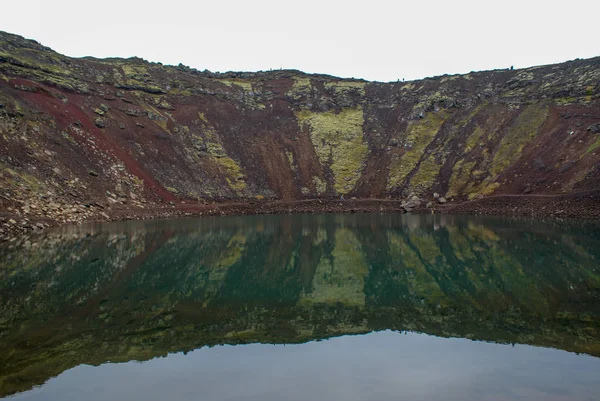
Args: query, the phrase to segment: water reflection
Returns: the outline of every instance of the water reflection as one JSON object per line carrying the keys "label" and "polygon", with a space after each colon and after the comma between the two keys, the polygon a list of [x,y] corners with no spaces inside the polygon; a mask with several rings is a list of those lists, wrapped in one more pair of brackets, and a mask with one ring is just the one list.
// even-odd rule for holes
{"label": "water reflection", "polygon": [[0,396],[25,390],[77,365],[149,359],[172,352],[193,350],[209,345],[259,343],[298,343],[330,337],[389,329],[416,331],[441,336],[543,346],[600,356],[600,234],[599,228],[568,224],[545,224],[514,220],[461,218],[453,216],[327,215],[323,216],[268,216],[217,218],[164,222],[132,222],[97,226],[71,227],[23,240],[0,250]]}

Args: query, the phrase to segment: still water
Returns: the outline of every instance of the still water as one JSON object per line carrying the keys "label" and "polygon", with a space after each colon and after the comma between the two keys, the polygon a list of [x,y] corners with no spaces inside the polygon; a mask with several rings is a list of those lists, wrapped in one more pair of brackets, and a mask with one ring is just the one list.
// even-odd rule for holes
{"label": "still water", "polygon": [[102,224],[62,228],[0,246],[0,396],[15,400],[354,400],[600,400],[600,226],[582,223],[448,216],[374,215],[299,215],[235,217]]}

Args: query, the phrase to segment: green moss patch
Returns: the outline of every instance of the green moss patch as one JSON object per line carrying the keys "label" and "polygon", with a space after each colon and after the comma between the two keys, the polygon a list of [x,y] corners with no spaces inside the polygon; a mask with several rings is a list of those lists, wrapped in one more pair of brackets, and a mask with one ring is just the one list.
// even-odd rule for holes
{"label": "green moss patch", "polygon": [[311,140],[321,164],[330,166],[334,176],[334,190],[339,194],[348,194],[354,187],[362,172],[368,151],[368,144],[364,141],[362,127],[364,122],[362,107],[346,108],[338,113],[331,112],[321,113],[314,113],[307,110],[295,113],[301,128],[307,125],[310,129]]}
{"label": "green moss patch", "polygon": [[510,127],[507,133],[500,142],[493,157],[492,163],[489,170],[494,178],[506,169],[520,157],[523,149],[537,134],[542,125],[546,120],[548,113],[548,106],[541,104],[533,104],[526,107],[518,116]]}
{"label": "green moss patch", "polygon": [[[407,149],[403,155],[394,155],[390,164],[390,173],[387,188],[390,190],[397,188],[403,184],[407,177],[414,169],[421,159],[426,148],[435,137],[441,126],[449,115],[446,111],[441,111],[436,113],[427,113],[423,119],[411,122],[407,128],[404,141]],[[419,179],[429,181],[431,172],[433,168],[433,163],[429,162],[430,167],[429,171],[424,171]]]}

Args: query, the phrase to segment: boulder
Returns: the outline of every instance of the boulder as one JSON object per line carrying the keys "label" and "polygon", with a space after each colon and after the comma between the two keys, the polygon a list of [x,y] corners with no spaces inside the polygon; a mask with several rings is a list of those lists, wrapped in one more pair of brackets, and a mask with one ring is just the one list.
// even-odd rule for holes
{"label": "boulder", "polygon": [[410,211],[421,206],[422,202],[420,198],[417,195],[413,195],[409,197],[407,201],[403,202],[401,206],[407,211]]}
{"label": "boulder", "polygon": [[96,118],[94,121],[95,125],[99,128],[105,128],[106,124],[105,120],[101,118]]}
{"label": "boulder", "polygon": [[587,129],[587,131],[591,132],[592,134],[596,134],[600,133],[600,123],[590,125]]}

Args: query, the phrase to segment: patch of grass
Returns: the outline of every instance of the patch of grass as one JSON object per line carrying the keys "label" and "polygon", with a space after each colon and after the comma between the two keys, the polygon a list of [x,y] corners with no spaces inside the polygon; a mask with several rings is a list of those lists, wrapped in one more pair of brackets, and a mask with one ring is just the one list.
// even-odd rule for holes
{"label": "patch of grass", "polygon": [[475,162],[464,162],[464,160],[459,160],[454,166],[452,175],[449,182],[449,188],[446,197],[452,197],[460,195],[467,184],[471,176],[471,171],[475,165]]}
{"label": "patch of grass", "polygon": [[436,162],[434,155],[429,155],[425,160],[421,161],[417,171],[413,176],[410,181],[410,185],[411,191],[420,193],[432,187],[439,172],[442,166],[442,164]]}
{"label": "patch of grass", "polygon": [[344,93],[355,92],[361,95],[365,95],[365,87],[366,83],[357,81],[334,81],[325,83],[325,89],[333,89],[337,93]]}
{"label": "patch of grass", "polygon": [[297,169],[297,168],[294,162],[294,157],[292,152],[290,151],[285,151],[291,169],[295,172]]}
{"label": "patch of grass", "polygon": [[539,130],[546,120],[548,113],[548,106],[541,104],[533,104],[526,107],[518,116],[508,130],[506,134],[502,139],[499,144],[494,155],[491,165],[488,169],[494,178],[496,176],[513,164],[521,155],[523,149],[537,134]]}
{"label": "patch of grass", "polygon": [[485,133],[485,132],[480,126],[476,126],[475,130],[469,136],[466,143],[465,153],[467,153],[474,149],[476,145],[480,143],[482,137]]}
{"label": "patch of grass", "polygon": [[249,92],[253,90],[251,81],[242,79],[218,79],[218,83],[219,82],[228,86],[232,88],[235,86],[242,89],[244,91]]}
{"label": "patch of grass", "polygon": [[313,184],[318,195],[321,195],[325,193],[327,189],[327,185],[325,181],[321,180],[319,177],[315,176],[312,179]]}
{"label": "patch of grass", "polygon": [[597,140],[587,149],[585,153],[586,155],[591,153],[595,151],[596,149],[600,148],[600,135]]}
{"label": "patch of grass", "polygon": [[334,176],[334,191],[339,194],[347,194],[353,189],[362,172],[368,151],[368,144],[364,141],[362,127],[364,122],[362,107],[346,108],[337,114],[333,112],[315,113],[308,111],[302,111],[295,113],[300,127],[307,125],[310,130],[311,140],[321,164],[330,166]]}
{"label": "patch of grass", "polygon": [[409,124],[405,133],[404,144],[406,149],[405,153],[400,156],[394,155],[390,164],[390,174],[388,178],[387,190],[391,190],[397,188],[404,184],[405,179],[417,165],[422,156],[424,151],[434,138],[445,120],[450,115],[445,111],[441,111],[436,113],[427,113],[423,119],[414,121]]}

